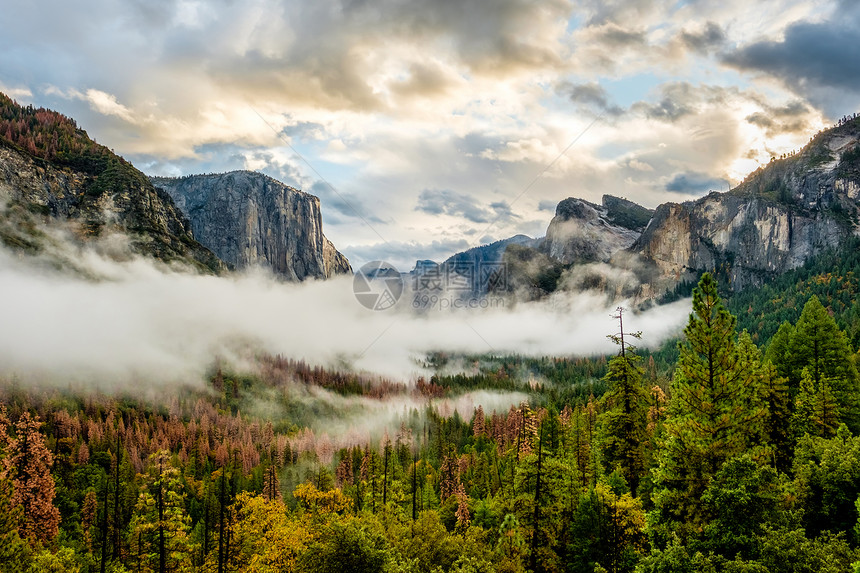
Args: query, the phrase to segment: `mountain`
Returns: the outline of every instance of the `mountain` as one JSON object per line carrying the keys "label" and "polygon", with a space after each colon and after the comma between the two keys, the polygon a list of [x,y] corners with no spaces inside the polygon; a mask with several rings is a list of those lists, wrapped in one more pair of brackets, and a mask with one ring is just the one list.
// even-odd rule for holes
{"label": "mountain", "polygon": [[[680,203],[664,203],[652,211],[628,201],[605,195],[600,206],[572,197],[560,202],[544,241],[536,251],[513,247],[504,256],[514,285],[518,288],[525,286],[544,294],[564,285],[595,286],[607,291],[607,275],[633,275],[610,291],[641,299],[657,299],[680,285],[695,282],[704,271],[715,271],[734,291],[764,284],[827,250],[844,245],[851,236],[860,236],[860,117],[845,118],[832,128],[818,133],[801,151],[778,158],[749,175],[740,185],[725,193],[713,192],[697,200]],[[575,273],[578,280],[560,280]]]}
{"label": "mountain", "polygon": [[418,260],[411,272],[412,277],[437,277],[440,285],[444,286],[449,292],[456,292],[465,297],[479,296],[491,290],[499,290],[498,282],[506,280],[503,268],[503,258],[508,248],[512,246],[535,247],[542,241],[520,234],[511,237],[456,253],[440,264],[427,260]]}
{"label": "mountain", "polygon": [[651,222],[630,250],[640,255],[643,261],[655,267],[660,277],[654,287],[668,286],[680,280],[693,280],[705,270],[718,270],[735,290],[763,284],[772,278],[802,265],[805,261],[829,248],[837,247],[860,232],[860,119],[854,118],[818,134],[800,152],[783,157],[754,172],[735,188],[726,193],[713,192],[697,200],[679,204],[667,203],[658,207]]}
{"label": "mountain", "polygon": [[131,249],[137,253],[165,261],[186,264],[205,272],[222,272],[226,267],[213,253],[195,241],[188,222],[166,194],[155,189],[146,177],[125,160],[92,140],[72,119],[50,110],[22,106],[0,93],[0,240],[8,247],[33,254],[43,252],[51,239],[44,231],[44,226],[61,221],[71,228],[78,239],[85,242],[112,232],[120,232],[128,236]]}
{"label": "mountain", "polygon": [[298,281],[308,278],[328,278],[338,274],[351,273],[352,269],[348,261],[323,234],[320,202],[317,197],[293,188],[263,174],[246,171],[237,171],[223,174],[195,175],[178,178],[151,177],[152,183],[171,197],[182,212],[189,218],[194,236],[222,260],[237,269],[260,265],[269,268],[276,274],[289,280]]}
{"label": "mountain", "polygon": [[557,207],[555,216],[549,225],[541,250],[553,259],[565,264],[602,261],[607,263],[614,253],[632,246],[650,220],[653,212],[630,201],[604,194],[601,205],[597,205],[581,199],[569,198],[561,201]]}

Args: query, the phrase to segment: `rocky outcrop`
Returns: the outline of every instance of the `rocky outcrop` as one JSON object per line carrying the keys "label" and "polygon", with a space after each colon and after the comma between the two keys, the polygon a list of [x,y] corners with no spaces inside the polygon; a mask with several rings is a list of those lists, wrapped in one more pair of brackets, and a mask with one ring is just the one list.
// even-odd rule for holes
{"label": "rocky outcrop", "polygon": [[103,149],[84,169],[78,169],[31,155],[4,141],[0,141],[0,236],[5,245],[39,253],[48,237],[38,229],[55,221],[63,221],[84,242],[111,232],[119,232],[128,236],[131,249],[136,253],[157,258],[166,262],[176,262],[192,266],[205,272],[220,272],[226,268],[210,251],[194,240],[189,223],[167,195],[154,188],[144,175],[120,158]]}
{"label": "rocky outcrop", "polygon": [[231,266],[238,269],[256,266],[266,267],[287,280],[299,281],[308,278],[326,278],[339,274],[352,272],[349,262],[323,234],[319,199],[262,174],[248,171],[237,171],[224,174],[196,175],[179,178],[151,177],[154,185],[166,192],[189,219],[195,238]]}
{"label": "rocky outcrop", "polygon": [[[551,263],[522,248],[511,253],[508,269],[524,283],[544,285],[537,291],[550,292],[557,286],[551,279],[558,275],[558,288],[575,288],[600,281],[571,279],[597,273],[606,276],[627,274],[636,277],[620,290],[629,293],[629,286],[638,280],[638,300],[658,298],[681,281],[692,281],[705,271],[718,272],[735,290],[760,285],[772,277],[799,266],[826,249],[837,248],[848,236],[860,234],[860,117],[817,134],[803,150],[787,155],[754,172],[729,193],[713,192],[697,200],[681,203],[664,203],[653,212],[625,200],[605,195],[600,206],[573,197],[560,202],[540,251],[549,257]],[[516,272],[521,266],[529,272]]]}
{"label": "rocky outcrop", "polygon": [[858,233],[860,178],[860,119],[818,134],[800,153],[777,160],[750,175],[744,182],[728,193],[714,192],[698,200],[681,204],[668,203],[660,206],[646,229],[630,250],[642,256],[643,261],[656,267],[659,277],[655,292],[680,280],[690,280],[705,271],[716,270],[728,278],[733,288],[738,289],[761,284],[769,278],[799,266],[825,249],[837,247],[849,235]]}
{"label": "rocky outcrop", "polygon": [[568,198],[558,204],[555,216],[550,223],[541,250],[553,259],[565,264],[593,262],[608,262],[616,252],[631,247],[640,235],[641,231],[650,218],[651,211],[629,201],[607,195],[603,197],[602,205],[597,205],[581,199]]}

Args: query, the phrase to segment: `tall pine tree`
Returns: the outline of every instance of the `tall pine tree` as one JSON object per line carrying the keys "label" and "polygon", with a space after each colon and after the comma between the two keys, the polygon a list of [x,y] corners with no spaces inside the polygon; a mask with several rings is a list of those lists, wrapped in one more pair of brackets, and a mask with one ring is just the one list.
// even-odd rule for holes
{"label": "tall pine tree", "polygon": [[603,454],[605,465],[609,470],[618,468],[629,485],[631,492],[635,496],[641,479],[645,471],[644,448],[647,438],[647,424],[648,394],[642,383],[642,371],[638,365],[639,358],[635,353],[635,347],[628,342],[630,338],[639,339],[642,333],[636,332],[632,333],[624,331],[623,316],[624,309],[619,307],[615,316],[619,323],[619,332],[608,337],[620,346],[619,354],[609,362],[608,371],[604,379],[610,389],[605,398],[608,410],[603,417],[604,435]]}
{"label": "tall pine tree", "polygon": [[654,499],[660,521],[684,536],[691,528],[698,529],[702,518],[699,500],[712,478],[726,460],[754,448],[761,439],[765,413],[755,372],[759,369],[757,349],[745,333],[738,342],[735,329],[736,319],[725,309],[718,293],[717,281],[707,272],[693,293],[693,312],[684,331],[685,339],[679,345],[680,355],[673,382],[668,416],[664,425],[664,434],[658,454],[658,466],[653,469],[655,486]]}
{"label": "tall pine tree", "polygon": [[788,360],[793,379],[799,385],[801,372],[808,367],[816,389],[825,377],[831,387],[839,407],[840,418],[855,432],[860,430],[860,415],[858,397],[860,390],[860,380],[846,336],[838,327],[835,321],[816,296],[812,296],[805,306],[789,343]]}

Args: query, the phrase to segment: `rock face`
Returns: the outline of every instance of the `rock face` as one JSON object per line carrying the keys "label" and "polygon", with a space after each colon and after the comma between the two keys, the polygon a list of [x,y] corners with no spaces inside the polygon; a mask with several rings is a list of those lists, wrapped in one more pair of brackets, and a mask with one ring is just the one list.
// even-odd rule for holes
{"label": "rock face", "polygon": [[107,169],[80,170],[33,156],[0,139],[0,238],[6,245],[32,252],[39,252],[46,237],[38,231],[38,226],[56,221],[69,221],[79,239],[85,241],[111,231],[121,232],[128,235],[132,251],[168,262],[180,262],[207,272],[219,272],[227,269],[210,251],[194,240],[189,223],[167,195],[155,189],[141,172],[105,150],[100,158],[114,163]]}
{"label": "rock face", "polygon": [[716,270],[725,274],[735,289],[759,285],[771,277],[802,265],[806,260],[826,249],[836,247],[849,235],[858,233],[860,182],[860,120],[855,120],[817,135],[800,153],[776,161],[752,174],[740,185],[728,193],[714,192],[696,201],[679,204],[669,203],[659,206],[651,222],[631,249],[659,271],[658,289],[684,279],[692,279],[702,272]]}
{"label": "rock face", "polygon": [[244,171],[223,174],[196,175],[179,178],[151,177],[152,184],[166,192],[189,219],[195,238],[231,266],[238,269],[254,266],[262,266],[289,280],[300,281],[309,278],[326,278],[339,274],[352,272],[349,262],[323,234],[319,199],[259,173]]}
{"label": "rock face", "polygon": [[541,247],[544,253],[563,264],[569,264],[589,262],[607,262],[617,252],[632,246],[651,217],[651,211],[627,200],[605,195],[600,206],[581,199],[569,198],[559,203],[556,213],[547,230],[546,237]]}
{"label": "rock face", "polygon": [[860,234],[860,118],[854,118],[816,135],[802,151],[779,159],[749,175],[746,180],[728,193],[713,192],[697,200],[683,203],[664,203],[652,212],[626,200],[605,195],[600,206],[573,197],[560,202],[539,251],[549,258],[549,262],[526,249],[511,249],[509,270],[530,265],[528,272],[519,272],[521,282],[542,287],[538,291],[551,292],[557,284],[577,288],[569,277],[588,271],[587,266],[605,276],[632,273],[639,285],[635,299],[657,298],[683,280],[695,280],[702,272],[712,271],[727,279],[734,290],[760,285],[772,277],[799,266],[825,249],[838,247],[847,236]]}

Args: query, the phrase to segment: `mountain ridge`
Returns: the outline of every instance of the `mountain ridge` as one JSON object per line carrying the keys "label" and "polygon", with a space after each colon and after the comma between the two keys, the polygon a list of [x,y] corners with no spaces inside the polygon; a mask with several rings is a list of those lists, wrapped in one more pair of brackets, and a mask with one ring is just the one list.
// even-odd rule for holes
{"label": "mountain ridge", "polygon": [[[624,199],[623,206],[637,214],[635,225],[620,226],[608,216],[606,195],[601,206],[573,196],[560,202],[548,227],[545,240],[536,250],[514,246],[505,256],[515,289],[528,288],[539,297],[560,287],[575,266],[581,273],[595,272],[584,284],[606,285],[610,282],[599,274],[633,272],[640,286],[632,290],[632,281],[616,292],[640,301],[657,299],[684,282],[694,282],[705,271],[717,272],[733,290],[760,285],[785,272],[797,268],[816,255],[844,243],[850,236],[860,236],[860,119],[855,115],[813,136],[801,150],[777,159],[749,174],[739,185],[725,193],[713,191],[702,197],[680,203],[666,202],[651,211]],[[652,214],[646,225],[641,225],[646,213]]]}
{"label": "mountain ridge", "polygon": [[[44,254],[51,239],[46,228],[63,224],[78,243],[91,243],[106,234],[119,233],[127,237],[131,252],[169,263],[179,263],[201,272],[220,274],[232,268],[261,264],[286,279],[323,278],[352,271],[348,261],[323,234],[319,198],[292,188],[266,175],[244,171],[225,174],[195,175],[177,179],[151,179],[123,158],[93,140],[73,119],[53,110],[21,105],[0,92],[0,242],[17,251],[32,254]],[[232,255],[223,245],[242,241],[240,234],[221,236],[198,224],[202,203],[189,210],[195,199],[168,192],[178,182],[214,181],[224,183],[224,189],[209,189],[207,195],[229,196],[236,178],[245,183],[245,192],[268,188],[270,196],[257,196],[251,201],[258,210],[259,234],[247,237],[245,242],[259,247],[249,261]],[[239,208],[248,201],[239,192],[234,201],[220,204],[222,229],[239,229],[243,223],[238,216],[248,214],[248,210]],[[291,245],[289,249],[278,248],[279,242]],[[71,264],[67,257],[55,264]]]}

